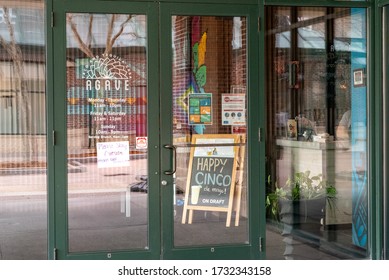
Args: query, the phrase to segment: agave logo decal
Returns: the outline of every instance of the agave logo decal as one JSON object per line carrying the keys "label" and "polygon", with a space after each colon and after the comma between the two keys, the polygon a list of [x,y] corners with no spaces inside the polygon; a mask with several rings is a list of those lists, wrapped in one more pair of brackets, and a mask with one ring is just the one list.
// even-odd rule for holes
{"label": "agave logo decal", "polygon": [[97,56],[91,59],[84,69],[82,75],[83,78],[86,79],[86,89],[91,90],[93,89],[98,90],[102,89],[109,90],[113,89],[118,90],[122,89],[129,90],[130,86],[131,75],[131,71],[129,67],[120,57],[110,54],[104,54],[101,56]]}

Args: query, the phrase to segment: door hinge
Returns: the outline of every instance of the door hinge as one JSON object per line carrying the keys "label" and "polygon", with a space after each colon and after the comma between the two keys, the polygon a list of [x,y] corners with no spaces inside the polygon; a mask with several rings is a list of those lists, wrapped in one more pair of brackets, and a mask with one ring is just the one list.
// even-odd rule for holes
{"label": "door hinge", "polygon": [[258,142],[261,142],[262,141],[261,134],[261,128],[258,128]]}
{"label": "door hinge", "polygon": [[54,12],[51,12],[51,28],[54,28]]}
{"label": "door hinge", "polygon": [[263,252],[263,238],[261,237],[259,237],[259,252]]}
{"label": "door hinge", "polygon": [[258,17],[258,32],[262,31],[261,30],[261,19],[262,18]]}
{"label": "door hinge", "polygon": [[54,129],[52,132],[52,145],[55,146],[56,144],[56,132]]}
{"label": "door hinge", "polygon": [[53,260],[57,260],[57,248],[54,248],[53,251]]}

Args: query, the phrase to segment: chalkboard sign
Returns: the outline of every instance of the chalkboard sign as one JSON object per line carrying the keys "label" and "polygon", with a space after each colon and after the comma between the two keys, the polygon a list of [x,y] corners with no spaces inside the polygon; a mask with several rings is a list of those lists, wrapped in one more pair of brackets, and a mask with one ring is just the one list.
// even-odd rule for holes
{"label": "chalkboard sign", "polygon": [[190,181],[189,197],[188,200],[189,205],[214,206],[227,208],[229,203],[229,197],[231,188],[234,160],[234,158],[213,157],[193,157],[192,162],[192,169]]}
{"label": "chalkboard sign", "polygon": [[188,223],[192,223],[193,214],[193,210],[227,212],[227,216],[226,227],[230,226],[232,208],[233,204],[237,161],[238,149],[239,136],[231,134],[217,134],[213,135],[193,135],[190,156],[184,206],[183,212],[182,223],[186,223],[187,210],[189,213]]}

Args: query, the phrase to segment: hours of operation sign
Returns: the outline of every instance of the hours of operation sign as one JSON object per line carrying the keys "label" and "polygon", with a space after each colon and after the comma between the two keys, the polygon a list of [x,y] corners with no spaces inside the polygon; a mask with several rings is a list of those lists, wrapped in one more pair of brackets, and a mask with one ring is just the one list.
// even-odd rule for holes
{"label": "hours of operation sign", "polygon": [[[91,143],[95,143],[97,154],[97,163],[99,168],[116,167],[125,166],[129,164],[130,144],[128,140],[131,129],[134,122],[133,97],[131,92],[132,74],[131,70],[123,59],[115,55],[109,54],[103,54],[90,59],[77,61],[81,76],[84,81],[84,89],[88,96],[87,98],[90,127],[88,138]],[[144,141],[140,141],[142,148],[147,147],[147,136]]]}

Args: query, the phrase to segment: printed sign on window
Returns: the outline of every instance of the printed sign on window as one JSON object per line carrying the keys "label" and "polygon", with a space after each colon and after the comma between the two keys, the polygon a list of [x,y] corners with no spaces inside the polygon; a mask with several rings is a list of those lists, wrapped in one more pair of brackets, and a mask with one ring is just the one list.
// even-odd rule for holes
{"label": "printed sign on window", "polygon": [[136,149],[147,149],[148,145],[148,138],[146,137],[136,137]]}
{"label": "printed sign on window", "polygon": [[189,124],[192,125],[211,125],[212,123],[212,94],[208,93],[198,93],[200,94],[194,93],[196,94],[190,94],[189,97]]}
{"label": "printed sign on window", "polygon": [[246,125],[245,102],[245,94],[222,94],[222,125],[227,125],[242,126]]}

